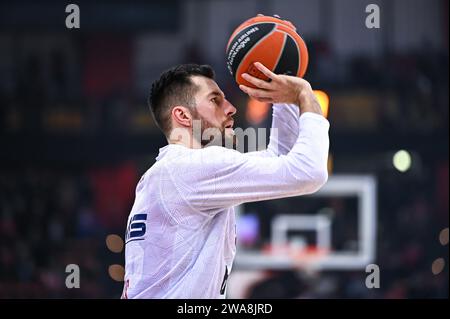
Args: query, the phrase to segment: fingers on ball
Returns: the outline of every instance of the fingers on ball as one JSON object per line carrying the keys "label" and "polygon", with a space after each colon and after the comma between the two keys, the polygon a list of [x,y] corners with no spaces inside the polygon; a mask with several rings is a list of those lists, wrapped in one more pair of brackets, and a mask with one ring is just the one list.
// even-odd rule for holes
{"label": "fingers on ball", "polygon": [[271,87],[270,82],[265,81],[252,76],[246,73],[242,74],[242,76],[245,80],[258,87],[264,89],[270,89]]}
{"label": "fingers on ball", "polygon": [[277,75],[270,70],[261,63],[260,62],[256,62],[255,65],[259,71],[260,71],[266,76],[270,79],[274,80],[277,76]]}

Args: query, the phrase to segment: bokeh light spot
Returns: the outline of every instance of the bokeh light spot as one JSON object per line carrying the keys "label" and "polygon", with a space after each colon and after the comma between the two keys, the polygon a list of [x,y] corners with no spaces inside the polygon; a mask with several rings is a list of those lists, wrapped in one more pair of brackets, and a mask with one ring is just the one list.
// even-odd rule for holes
{"label": "bokeh light spot", "polygon": [[439,236],[439,240],[442,246],[443,245],[448,245],[449,241],[449,228],[446,228],[441,231]]}
{"label": "bokeh light spot", "polygon": [[399,150],[401,151],[396,152],[393,158],[393,164],[396,169],[401,172],[405,172],[410,169],[412,162],[411,156],[410,153],[404,150]]}
{"label": "bokeh light spot", "polygon": [[124,245],[124,243],[121,237],[117,235],[113,234],[111,234],[106,237],[106,244],[109,250],[113,252],[118,253],[122,252]]}
{"label": "bokeh light spot", "polygon": [[116,264],[109,266],[108,271],[111,278],[116,281],[121,282],[124,280],[125,271],[123,266]]}
{"label": "bokeh light spot", "polygon": [[445,262],[443,258],[437,258],[432,264],[432,273],[435,275],[439,275],[437,274],[441,273],[445,266]]}

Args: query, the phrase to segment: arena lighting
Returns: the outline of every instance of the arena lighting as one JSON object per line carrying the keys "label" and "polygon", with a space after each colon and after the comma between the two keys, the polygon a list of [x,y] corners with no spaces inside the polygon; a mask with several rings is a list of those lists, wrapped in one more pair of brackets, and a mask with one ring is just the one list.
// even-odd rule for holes
{"label": "arena lighting", "polygon": [[267,117],[270,106],[270,104],[268,103],[258,101],[252,98],[249,98],[247,103],[246,116],[246,120],[253,125],[256,125],[260,123]]}
{"label": "arena lighting", "polygon": [[328,94],[323,91],[319,90],[314,90],[314,92],[318,100],[321,107],[323,113],[326,118],[328,118],[329,104],[329,98]]}
{"label": "arena lighting", "polygon": [[411,156],[409,152],[405,150],[399,150],[394,154],[393,159],[393,165],[397,170],[401,172],[405,172],[409,170],[411,168],[412,160]]}

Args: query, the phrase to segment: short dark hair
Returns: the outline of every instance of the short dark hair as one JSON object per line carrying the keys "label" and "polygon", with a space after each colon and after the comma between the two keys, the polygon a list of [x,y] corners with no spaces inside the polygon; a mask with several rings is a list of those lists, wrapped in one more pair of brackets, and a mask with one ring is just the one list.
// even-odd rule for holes
{"label": "short dark hair", "polygon": [[195,94],[198,89],[191,79],[192,76],[202,76],[213,79],[215,75],[213,70],[210,65],[183,64],[171,68],[162,73],[159,79],[155,81],[152,85],[148,100],[148,104],[155,122],[162,131],[167,136],[171,129],[170,112],[172,108],[177,105],[181,105],[189,107],[195,107]]}

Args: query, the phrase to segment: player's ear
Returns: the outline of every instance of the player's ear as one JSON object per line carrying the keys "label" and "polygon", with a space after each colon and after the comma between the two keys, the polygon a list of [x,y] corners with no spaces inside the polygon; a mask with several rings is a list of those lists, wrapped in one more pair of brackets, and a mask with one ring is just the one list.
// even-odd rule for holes
{"label": "player's ear", "polygon": [[180,125],[184,127],[191,127],[192,125],[192,115],[189,109],[183,106],[176,106],[172,108],[172,110],[171,114],[174,121]]}

